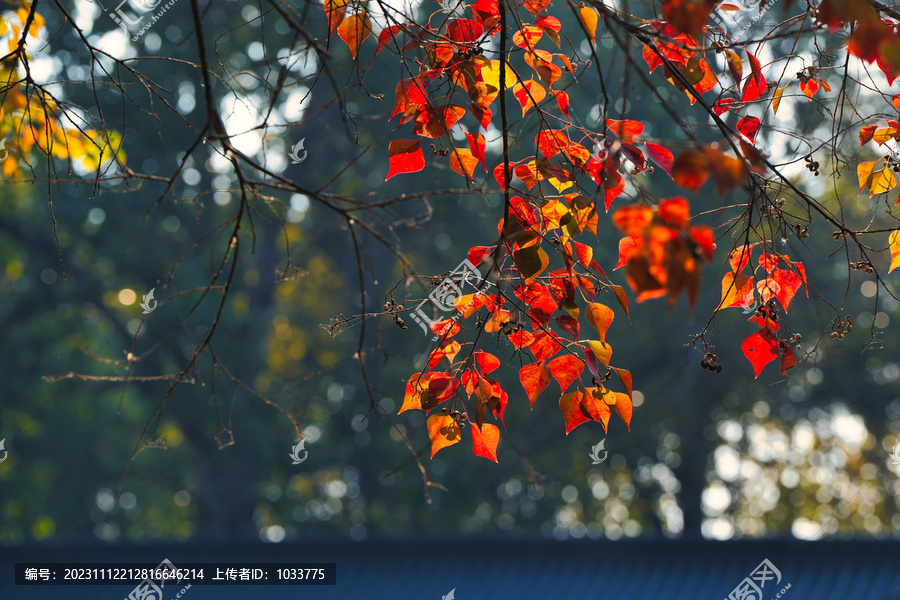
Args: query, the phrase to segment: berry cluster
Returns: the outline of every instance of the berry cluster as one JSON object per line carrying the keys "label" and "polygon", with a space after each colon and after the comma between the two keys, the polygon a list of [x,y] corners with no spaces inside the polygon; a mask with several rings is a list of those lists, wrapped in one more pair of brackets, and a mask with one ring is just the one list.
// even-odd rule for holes
{"label": "berry cluster", "polygon": [[819,163],[813,160],[811,155],[807,155],[804,159],[806,163],[806,168],[812,172],[813,172],[815,176],[819,176]]}
{"label": "berry cluster", "polygon": [[844,340],[844,333],[849,333],[852,329],[852,325],[851,320],[849,315],[845,317],[845,321],[838,321],[838,325],[836,330],[831,333],[831,339]]}
{"label": "berry cluster", "polygon": [[701,367],[715,373],[721,373],[722,369],[722,365],[718,364],[716,355],[711,353],[706,353],[701,361]]}

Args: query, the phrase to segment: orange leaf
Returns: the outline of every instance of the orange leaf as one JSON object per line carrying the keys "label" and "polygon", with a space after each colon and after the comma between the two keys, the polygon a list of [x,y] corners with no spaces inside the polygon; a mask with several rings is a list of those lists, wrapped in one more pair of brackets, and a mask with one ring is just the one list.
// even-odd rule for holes
{"label": "orange leaf", "polygon": [[492,354],[479,350],[475,352],[475,360],[484,375],[486,375],[497,369],[500,365],[500,360]]}
{"label": "orange leaf", "polygon": [[695,193],[700,189],[709,177],[709,165],[703,153],[698,151],[689,150],[680,153],[675,159],[671,172],[671,176],[677,184]]}
{"label": "orange leaf", "polygon": [[601,387],[586,388],[586,390],[583,396],[583,407],[594,421],[601,422],[605,433],[608,427],[608,423],[611,416],[611,410],[608,403],[604,401],[603,397],[607,394],[611,394],[612,392]]}
{"label": "orange leaf", "polygon": [[624,120],[620,121],[614,120],[607,120],[607,127],[617,136],[627,143],[633,143],[636,138],[642,133],[644,126],[641,122],[633,120]]}
{"label": "orange leaf", "polygon": [[449,165],[452,170],[468,179],[474,179],[474,170],[479,161],[473,154],[471,150],[462,148],[451,149],[449,160]]}
{"label": "orange leaf", "polygon": [[889,236],[889,246],[891,259],[891,263],[889,269],[889,273],[900,266],[900,230],[894,230]]}
{"label": "orange leaf", "polygon": [[466,132],[466,136],[468,144],[473,156],[481,163],[483,167],[487,170],[485,159],[485,137],[480,133],[471,134],[473,133]]}
{"label": "orange leaf", "polygon": [[458,443],[461,437],[461,432],[459,427],[453,418],[448,414],[438,414],[430,416],[427,420],[427,428],[432,444],[432,458],[440,449]]}
{"label": "orange leaf", "polygon": [[341,38],[348,46],[351,52],[352,57],[356,58],[360,46],[365,39],[368,38],[372,31],[372,25],[367,13],[363,11],[349,16],[345,18],[338,28],[338,34]]}
{"label": "orange leaf", "polygon": [[614,312],[608,307],[602,304],[590,302],[588,306],[587,318],[592,327],[598,332],[601,342],[605,342],[605,337],[608,330],[614,317]]}
{"label": "orange leaf", "polygon": [[529,399],[532,409],[539,394],[549,385],[551,373],[546,363],[542,361],[541,362],[525,365],[519,369],[519,377]]}
{"label": "orange leaf", "polygon": [[596,31],[598,23],[598,15],[595,9],[583,6],[579,8],[579,17],[585,30],[592,39],[595,39]]}
{"label": "orange leaf", "polygon": [[877,161],[866,161],[858,164],[857,169],[858,179],[860,186],[860,194],[869,185],[872,173],[875,165]]}
{"label": "orange leaf", "polygon": [[527,50],[533,49],[544,33],[540,27],[534,26],[526,26],[515,33],[512,40],[515,45]]}
{"label": "orange leaf", "polygon": [[773,115],[777,114],[777,111],[780,105],[782,98],[783,93],[787,86],[782,87],[777,89],[773,95],[773,101],[772,105]]}
{"label": "orange leaf", "polygon": [[814,79],[811,78],[804,82],[800,81],[800,87],[801,91],[807,96],[810,101],[812,101],[813,97],[820,87],[818,82]]}
{"label": "orange leaf", "polygon": [[476,423],[471,423],[471,427],[473,439],[473,450],[475,455],[487,458],[496,462],[498,462],[496,453],[500,437],[500,432],[498,427],[489,423],[485,423],[479,428]]}
{"label": "orange leaf", "polygon": [[398,174],[405,173],[412,173],[420,171],[425,167],[425,160],[424,155],[418,140],[397,139],[390,142],[389,147],[389,153],[390,169],[385,181]]}
{"label": "orange leaf", "polygon": [[324,7],[329,27],[329,36],[334,34],[341,22],[343,18],[348,0],[324,0]]}
{"label": "orange leaf", "polygon": [[[613,395],[615,401],[613,406],[616,412],[626,425],[626,426],[630,431],[630,423],[633,412],[633,403],[631,398],[626,394],[618,392],[614,392]],[[609,403],[608,394],[605,402]]]}
{"label": "orange leaf", "polygon": [[614,367],[610,368],[616,373],[626,390],[628,397],[631,398],[633,394],[633,382],[631,373],[627,370]]}
{"label": "orange leaf", "polygon": [[514,95],[519,102],[522,109],[523,117],[527,113],[529,109],[543,100],[546,95],[546,91],[538,82],[533,79],[529,79],[521,83],[517,83],[513,88]]}
{"label": "orange leaf", "polygon": [[730,273],[726,273],[723,278],[722,283],[722,300],[717,309],[749,306],[753,300],[753,289],[752,276]]}
{"label": "orange leaf", "polygon": [[559,108],[561,112],[565,117],[569,118],[569,98],[567,93],[563,91],[555,91],[554,93]]}
{"label": "orange leaf", "polygon": [[431,138],[438,138],[448,133],[455,123],[465,115],[465,108],[457,105],[448,104],[436,107],[429,105],[424,106],[415,119],[414,133],[419,136]]}
{"label": "orange leaf", "polygon": [[561,393],[565,393],[571,383],[580,377],[584,369],[585,364],[582,360],[571,354],[565,354],[550,361],[548,366],[552,376],[560,385],[561,389]]}
{"label": "orange leaf", "polygon": [[576,427],[590,420],[584,414],[581,409],[583,394],[581,391],[575,391],[562,396],[559,401],[559,406],[564,416],[567,435]]}

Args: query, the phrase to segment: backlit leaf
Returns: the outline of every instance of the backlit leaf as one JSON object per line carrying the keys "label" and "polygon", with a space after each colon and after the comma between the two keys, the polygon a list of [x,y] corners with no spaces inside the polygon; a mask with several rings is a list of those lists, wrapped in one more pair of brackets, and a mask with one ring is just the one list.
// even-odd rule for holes
{"label": "backlit leaf", "polygon": [[591,39],[595,39],[598,22],[598,15],[595,9],[585,6],[579,7],[579,18],[585,30]]}
{"label": "backlit leaf", "polygon": [[756,56],[745,50],[751,66],[751,72],[747,77],[742,91],[741,102],[750,102],[757,99],[764,94],[767,88],[767,83],[765,78],[762,73],[760,63]]}
{"label": "backlit leaf", "polygon": [[372,24],[366,12],[362,11],[349,16],[343,20],[338,28],[338,34],[347,45],[351,51],[351,55],[356,58],[360,46],[365,39],[368,38],[372,31]]}
{"label": "backlit leaf", "polygon": [[461,437],[461,432],[459,427],[453,418],[448,414],[438,414],[430,416],[427,420],[427,429],[432,445],[431,457],[433,458],[437,451],[445,447],[458,443]]}
{"label": "backlit leaf", "polygon": [[586,343],[594,355],[602,364],[608,368],[611,359],[612,351],[611,345],[607,344],[607,343],[594,340],[588,340],[583,343]]}
{"label": "backlit leaf", "polygon": [[452,170],[459,174],[464,176],[468,179],[474,179],[474,171],[479,161],[473,154],[471,150],[463,148],[455,148],[450,151],[449,160],[449,165]]}
{"label": "backlit leaf", "polygon": [[644,145],[644,150],[651,161],[658,166],[670,174],[674,163],[674,157],[671,151],[661,145],[650,142],[646,142]]}
{"label": "backlit leaf", "polygon": [[424,155],[418,140],[397,139],[390,142],[389,147],[389,156],[390,168],[385,181],[398,174],[405,173],[412,173],[420,171],[425,167],[425,160]]}
{"label": "backlit leaf", "polygon": [[773,101],[772,105],[773,115],[776,114],[781,102],[783,93],[787,86],[782,87],[777,89],[773,95]]}
{"label": "backlit leaf", "polygon": [[900,266],[900,230],[894,230],[889,236],[889,246],[891,261],[889,269],[889,273]]}
{"label": "backlit leaf", "polygon": [[588,305],[587,319],[593,328],[598,332],[601,342],[605,342],[605,337],[608,330],[614,317],[613,310],[603,304],[591,302]]}
{"label": "backlit leaf", "polygon": [[741,347],[745,356],[752,364],[757,378],[765,366],[779,357],[779,345],[778,341],[771,332],[764,328],[760,331],[750,336],[743,341]]}
{"label": "backlit leaf", "polygon": [[561,393],[565,393],[572,382],[580,378],[581,374],[584,369],[585,364],[582,360],[571,354],[565,354],[550,361],[548,366],[552,377],[560,384],[561,389]]}
{"label": "backlit leaf", "polygon": [[559,401],[559,406],[563,414],[565,421],[566,433],[567,435],[576,427],[590,420],[582,411],[581,407],[583,395],[582,391],[575,391],[562,396]]}
{"label": "backlit leaf", "polygon": [[644,126],[641,122],[633,120],[607,120],[607,128],[626,143],[633,143],[636,138],[643,132]]}
{"label": "backlit leaf", "polygon": [[677,184],[695,193],[700,189],[709,177],[709,165],[703,153],[698,151],[690,150],[682,152],[676,157],[670,174]]}
{"label": "backlit leaf", "polygon": [[471,428],[473,439],[473,450],[475,455],[487,458],[497,463],[497,449],[500,437],[500,431],[497,426],[489,423],[483,423],[480,428],[475,423],[471,423]]}
{"label": "backlit leaf", "polygon": [[519,378],[529,400],[532,408],[539,394],[549,385],[551,378],[551,373],[545,361],[522,366],[519,371]]}

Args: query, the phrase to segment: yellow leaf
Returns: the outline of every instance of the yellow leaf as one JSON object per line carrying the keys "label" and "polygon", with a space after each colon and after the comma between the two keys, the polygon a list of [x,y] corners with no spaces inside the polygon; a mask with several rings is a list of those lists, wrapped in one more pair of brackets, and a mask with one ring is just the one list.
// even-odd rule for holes
{"label": "yellow leaf", "polygon": [[[500,61],[483,59],[483,57],[476,57],[481,66],[481,75],[484,82],[487,86],[496,90],[500,90]],[[516,84],[518,78],[508,62],[505,67],[504,88],[509,88]]]}
{"label": "yellow leaf", "polygon": [[868,186],[876,161],[868,161],[864,162],[861,162],[857,167],[858,178],[860,186],[860,194]]}
{"label": "yellow leaf", "polygon": [[432,444],[432,450],[431,457],[433,458],[436,452],[445,447],[458,443],[461,437],[460,429],[453,417],[448,414],[439,414],[430,416],[427,420],[427,428]]}
{"label": "yellow leaf", "polygon": [[889,273],[900,266],[900,230],[896,230],[891,233],[889,237],[889,245],[891,257],[891,262],[889,270]]}
{"label": "yellow leaf", "polygon": [[585,29],[592,39],[595,39],[595,37],[598,21],[598,15],[595,9],[588,7],[581,7],[579,10],[579,17]]}
{"label": "yellow leaf", "polygon": [[593,340],[589,340],[584,343],[587,343],[593,353],[602,364],[608,368],[612,353],[611,345],[604,342]]}
{"label": "yellow leaf", "polygon": [[878,194],[887,192],[894,188],[897,184],[896,178],[891,170],[887,165],[880,170],[871,174],[869,181],[870,197]]}
{"label": "yellow leaf", "polygon": [[778,108],[779,108],[783,93],[787,86],[784,86],[778,89],[777,89],[773,96],[773,101],[772,105],[773,113],[773,117],[777,112]]}

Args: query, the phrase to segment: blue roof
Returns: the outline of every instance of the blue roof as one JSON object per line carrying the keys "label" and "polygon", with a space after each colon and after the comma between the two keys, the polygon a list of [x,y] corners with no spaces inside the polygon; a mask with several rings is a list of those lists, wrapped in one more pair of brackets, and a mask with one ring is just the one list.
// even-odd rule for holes
{"label": "blue roof", "polygon": [[[257,598],[277,599],[440,600],[454,589],[454,600],[546,600],[550,599],[581,600],[723,600],[765,560],[781,574],[778,581],[770,568],[768,577],[763,577],[762,599],[748,595],[745,600],[773,600],[786,586],[785,600],[900,600],[900,541],[849,541],[747,540],[723,542],[674,540],[570,541],[564,542],[530,539],[429,539],[424,540],[316,541],[274,544],[99,545],[88,548],[32,546],[0,549],[0,600],[39,600],[83,598],[124,600],[135,586],[131,584],[96,586],[54,586],[14,585],[13,564],[17,562],[75,562],[116,564],[140,562],[157,564],[167,557],[173,564],[196,563],[336,563],[336,586],[304,586],[194,585],[182,595],[183,600]],[[173,600],[180,588],[165,587],[163,600]]]}

